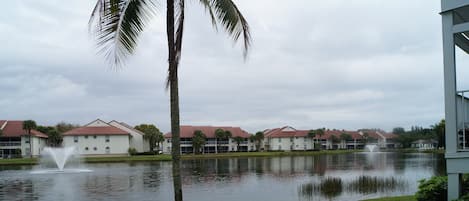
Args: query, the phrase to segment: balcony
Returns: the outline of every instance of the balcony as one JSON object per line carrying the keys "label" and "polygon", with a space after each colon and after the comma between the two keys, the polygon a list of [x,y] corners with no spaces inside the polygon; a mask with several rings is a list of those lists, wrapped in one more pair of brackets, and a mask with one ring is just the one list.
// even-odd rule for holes
{"label": "balcony", "polygon": [[468,152],[469,150],[469,99],[467,95],[469,94],[469,90],[460,90],[462,91],[457,91],[456,108],[457,118],[456,116],[457,128],[457,139],[458,151],[464,152]]}
{"label": "balcony", "polygon": [[0,142],[0,147],[10,147],[17,146],[21,146],[21,141],[12,141],[10,142]]}

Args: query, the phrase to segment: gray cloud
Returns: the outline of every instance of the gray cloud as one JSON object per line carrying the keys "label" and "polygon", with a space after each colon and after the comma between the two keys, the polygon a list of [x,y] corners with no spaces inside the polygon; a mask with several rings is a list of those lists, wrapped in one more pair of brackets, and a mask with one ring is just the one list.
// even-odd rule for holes
{"label": "gray cloud", "polygon": [[[238,5],[250,22],[254,43],[248,59],[243,62],[241,46],[230,41],[222,30],[214,31],[202,7],[195,1],[188,4],[186,28],[180,74],[181,122],[185,124],[241,126],[251,132],[267,128],[288,125],[306,129],[320,127],[351,129],[377,127],[389,130],[394,126],[431,125],[443,117],[442,61],[439,1],[416,0],[411,2],[402,0],[397,1],[345,0],[320,1],[298,0],[293,1],[237,0]],[[0,37],[4,39],[0,53],[0,113],[3,119],[34,119],[43,124],[53,124],[63,120],[82,124],[97,118],[121,120],[133,124],[149,122],[156,124],[165,131],[169,130],[169,96],[164,87],[167,70],[163,7],[142,37],[136,53],[123,69],[111,69],[97,52],[87,30],[87,22],[94,1],[76,1],[65,4],[58,0],[38,1],[9,1],[5,6],[9,8],[0,14]],[[469,84],[460,80],[461,87]]]}

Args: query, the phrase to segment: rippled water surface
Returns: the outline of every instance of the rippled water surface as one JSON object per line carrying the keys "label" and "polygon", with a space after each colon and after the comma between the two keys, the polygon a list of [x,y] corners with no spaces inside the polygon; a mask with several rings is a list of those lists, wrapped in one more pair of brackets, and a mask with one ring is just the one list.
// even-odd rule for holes
{"label": "rippled water surface", "polygon": [[[444,174],[445,168],[443,155],[418,153],[409,154],[391,153],[352,153],[336,155],[279,157],[188,160],[182,161],[183,191],[185,200],[192,201],[241,201],[255,200],[260,201],[266,201],[341,200],[349,201],[377,197],[412,194],[417,190],[418,180],[436,175]],[[0,166],[0,200],[146,200],[172,200],[171,162],[154,162],[150,163],[131,163],[87,164],[87,168],[94,172],[63,174],[30,174],[34,167],[28,166]]]}

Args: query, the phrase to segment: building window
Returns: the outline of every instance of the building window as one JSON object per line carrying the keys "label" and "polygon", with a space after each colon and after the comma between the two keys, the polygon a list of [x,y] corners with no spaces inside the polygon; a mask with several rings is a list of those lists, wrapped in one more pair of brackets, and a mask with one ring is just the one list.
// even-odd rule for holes
{"label": "building window", "polygon": [[281,138],[278,138],[278,142],[281,142]]}
{"label": "building window", "polygon": [[105,142],[109,142],[110,140],[110,136],[105,136]]}
{"label": "building window", "polygon": [[278,147],[278,150],[281,150],[282,149],[280,144]]}
{"label": "building window", "polygon": [[84,136],[85,139],[89,139],[88,138],[87,134],[86,136]]}
{"label": "building window", "polygon": [[26,136],[25,141],[25,143],[30,143],[30,136]]}
{"label": "building window", "polygon": [[93,150],[96,151],[97,151],[97,147],[94,147]]}
{"label": "building window", "polygon": [[85,147],[85,151],[88,151],[90,149],[87,147]]}
{"label": "building window", "polygon": [[95,139],[98,137],[95,135],[92,137]]}
{"label": "building window", "polygon": [[77,143],[78,141],[78,136],[74,136],[74,142]]}
{"label": "building window", "polygon": [[110,147],[106,147],[105,150],[108,155],[110,152]]}

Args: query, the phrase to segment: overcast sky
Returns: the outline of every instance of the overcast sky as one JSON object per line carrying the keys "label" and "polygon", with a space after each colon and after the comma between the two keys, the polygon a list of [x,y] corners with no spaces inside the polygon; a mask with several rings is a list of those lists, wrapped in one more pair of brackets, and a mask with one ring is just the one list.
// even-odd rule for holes
{"label": "overcast sky", "polygon": [[[331,0],[325,1],[299,0],[283,1],[261,0],[234,0],[250,24],[253,38],[253,46],[247,60],[243,61],[241,45],[231,42],[224,32],[214,30],[206,13],[197,0],[187,0],[186,23],[180,77],[181,125],[198,125],[240,126],[249,132],[288,125],[301,129],[322,127],[344,129],[377,128],[389,130],[397,126],[408,128],[413,125],[429,126],[443,118],[444,109],[440,5],[440,0]],[[61,121],[84,124],[98,118],[108,121],[113,119],[131,124],[154,123],[163,131],[169,131],[169,93],[164,89],[167,69],[167,57],[164,14],[165,6],[162,1],[157,15],[142,36],[135,55],[129,59],[124,67],[116,70],[108,66],[102,55],[97,55],[93,39],[89,36],[87,22],[95,0],[72,1],[52,0],[20,0],[3,2],[0,16],[0,119],[34,119],[40,124],[51,125]]]}

